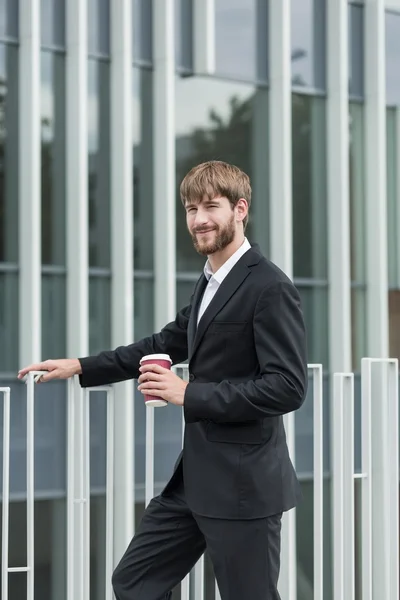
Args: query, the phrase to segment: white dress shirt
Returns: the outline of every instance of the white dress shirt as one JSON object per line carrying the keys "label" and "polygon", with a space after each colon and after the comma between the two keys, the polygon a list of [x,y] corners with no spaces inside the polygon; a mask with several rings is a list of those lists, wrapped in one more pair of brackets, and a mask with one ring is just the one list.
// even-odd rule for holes
{"label": "white dress shirt", "polygon": [[239,260],[251,247],[249,241],[245,238],[244,242],[234,254],[214,273],[212,272],[210,264],[208,260],[207,261],[204,268],[204,274],[208,281],[208,283],[203,295],[199,310],[197,323],[198,323],[218,290],[221,284],[231,270]]}

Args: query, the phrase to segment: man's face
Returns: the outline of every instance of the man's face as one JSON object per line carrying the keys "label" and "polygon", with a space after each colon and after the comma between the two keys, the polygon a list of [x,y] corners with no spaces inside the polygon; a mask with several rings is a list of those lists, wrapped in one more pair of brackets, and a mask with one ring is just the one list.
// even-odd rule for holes
{"label": "man's face", "polygon": [[226,197],[217,197],[210,200],[206,195],[201,202],[197,204],[185,204],[186,212],[187,226],[192,238],[195,249],[201,255],[208,256],[222,250],[232,242],[236,236],[238,224],[235,218],[235,209]]}

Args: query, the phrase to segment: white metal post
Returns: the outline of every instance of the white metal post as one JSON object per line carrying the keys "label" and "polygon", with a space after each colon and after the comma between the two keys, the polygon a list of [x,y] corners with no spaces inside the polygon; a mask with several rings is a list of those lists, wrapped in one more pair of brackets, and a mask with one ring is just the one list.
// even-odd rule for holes
{"label": "white metal post", "polygon": [[87,356],[88,351],[88,205],[88,125],[87,102],[88,89],[87,76],[87,0],[69,0],[66,4],[66,139],[67,175],[66,179],[67,241],[67,355],[73,357]]}
{"label": "white metal post", "polygon": [[[281,0],[269,4],[269,131],[270,148],[274,148],[270,155],[270,255],[272,260],[285,271],[288,276],[292,278],[292,160],[291,125],[292,121],[291,108],[291,47],[290,24],[290,0]],[[280,593],[285,600],[296,600],[297,594],[296,551],[296,522],[295,511],[291,510],[284,515],[282,523],[282,549],[281,572],[279,580]],[[284,417],[288,445],[291,458],[294,463],[295,452],[294,413]]]}
{"label": "white metal post", "polygon": [[[111,23],[111,214],[111,252],[112,274],[111,288],[112,308],[112,347],[131,343],[134,332],[133,263],[133,177],[132,101],[132,0],[119,0],[110,3]],[[125,551],[134,533],[134,490],[135,486],[134,465],[135,440],[134,421],[134,392],[132,380],[115,385],[115,445],[114,498],[115,506],[114,529],[114,565],[118,562]]]}
{"label": "white metal post", "polygon": [[2,600],[8,600],[9,544],[9,485],[10,463],[10,387],[2,387],[0,392],[3,396],[3,453],[2,476],[2,543],[1,566],[1,596]]}
{"label": "white metal post", "polygon": [[153,497],[154,495],[154,407],[146,407],[146,428],[145,451],[145,505],[147,506]]}
{"label": "white metal post", "polygon": [[194,0],[193,5],[193,25],[194,47],[194,70],[197,75],[211,75],[215,73],[216,60],[215,51],[216,42],[215,37],[215,0]]}
{"label": "white metal post", "polygon": [[19,179],[19,306],[19,358],[21,365],[29,364],[41,359],[41,180],[40,176],[41,154],[40,120],[40,0],[21,0],[19,6],[19,171],[21,175]]}
{"label": "white metal post", "polygon": [[175,179],[175,116],[174,112],[175,94],[175,58],[174,35],[174,0],[153,0],[153,82],[154,134],[153,144],[154,152],[154,233],[155,287],[155,329],[159,330],[168,322],[175,318],[176,304],[176,243],[175,204],[176,200]]}
{"label": "white metal post", "polygon": [[312,372],[313,378],[313,425],[314,429],[313,438],[314,489],[313,497],[314,499],[314,600],[323,600],[323,487],[324,483],[323,472],[323,379],[323,368],[322,364],[309,364],[308,369]]}
{"label": "white metal post", "polygon": [[354,529],[354,378],[353,374],[335,373],[333,385],[332,432],[332,473],[335,483],[332,499],[332,512],[335,516],[333,531],[333,588],[335,600],[354,600],[355,594],[355,569],[354,554],[355,550]]}
{"label": "white metal post", "polygon": [[365,74],[365,144],[366,168],[365,172],[366,214],[367,289],[367,310],[368,356],[383,358],[388,357],[388,289],[387,254],[387,203],[386,190],[387,186],[386,155],[386,95],[385,72],[385,0],[365,0],[364,4]]}

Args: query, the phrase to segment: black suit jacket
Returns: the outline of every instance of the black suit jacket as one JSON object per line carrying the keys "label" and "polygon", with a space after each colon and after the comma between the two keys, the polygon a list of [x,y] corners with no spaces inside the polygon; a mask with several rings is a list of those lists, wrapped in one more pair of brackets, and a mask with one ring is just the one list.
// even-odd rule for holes
{"label": "black suit jacket", "polygon": [[292,283],[278,267],[262,256],[257,246],[253,246],[236,264],[224,280],[197,326],[197,313],[207,281],[203,274],[196,285],[190,304],[179,312],[174,320],[158,333],[131,345],[82,359],[81,386],[103,385],[139,376],[139,362],[142,356],[151,353],[168,353],[175,365],[189,359],[189,383],[185,392],[184,413],[186,424],[183,450],[168,488],[183,467],[186,501],[194,513],[210,517],[232,519],[248,519],[264,517],[288,510],[296,505],[300,495],[299,484],[288,453],[282,415],[298,409],[305,398],[307,381],[306,336],[298,292]]}

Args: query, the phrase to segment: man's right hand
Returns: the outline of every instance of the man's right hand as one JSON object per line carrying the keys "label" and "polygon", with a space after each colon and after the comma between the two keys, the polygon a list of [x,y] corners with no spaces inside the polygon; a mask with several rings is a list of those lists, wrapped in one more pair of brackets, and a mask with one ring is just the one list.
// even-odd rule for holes
{"label": "man's right hand", "polygon": [[82,371],[80,361],[77,359],[59,359],[55,360],[48,360],[38,363],[29,365],[18,372],[18,379],[21,379],[31,371],[48,371],[48,373],[42,376],[39,381],[42,382],[47,382],[56,379],[67,379],[72,377],[75,375],[80,375]]}

